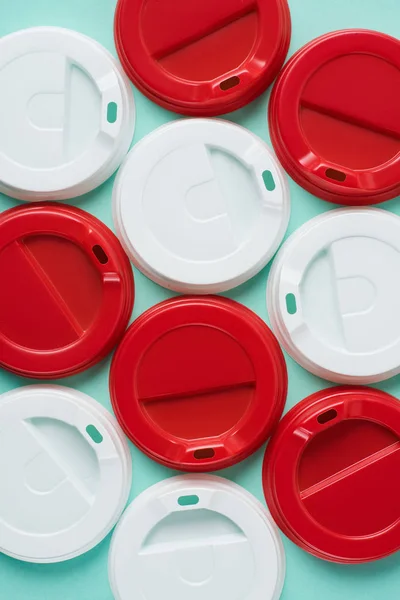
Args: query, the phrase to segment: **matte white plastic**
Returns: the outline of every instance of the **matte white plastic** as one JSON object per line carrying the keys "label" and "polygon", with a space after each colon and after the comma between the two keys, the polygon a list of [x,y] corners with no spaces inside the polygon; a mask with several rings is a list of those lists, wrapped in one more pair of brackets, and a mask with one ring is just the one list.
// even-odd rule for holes
{"label": "matte white plastic", "polygon": [[297,362],[314,374],[334,382],[356,384],[378,382],[400,373],[400,329],[399,308],[400,286],[400,218],[392,213],[372,208],[343,208],[322,214],[303,225],[285,243],[274,261],[267,287],[267,304],[272,327],[279,341]]}
{"label": "matte white plastic", "polygon": [[[273,152],[262,140],[238,125],[220,120],[198,119],[182,119],[159,128],[135,145],[122,165],[115,182],[113,194],[114,221],[117,234],[134,264],[148,277],[164,287],[183,293],[216,293],[235,287],[257,274],[270,260],[281,242],[287,227],[290,211],[290,201],[287,180]],[[270,192],[264,183],[263,174],[269,171],[269,187],[276,186]]]}
{"label": "matte white plastic", "polygon": [[110,413],[93,399],[73,389],[52,385],[33,385],[12,390],[0,396],[0,479],[1,483],[0,502],[0,551],[20,560],[43,563],[58,562],[75,557],[89,550],[101,541],[116,523],[127,501],[131,484],[131,458],[123,433]]}
{"label": "matte white plastic", "polygon": [[157,600],[161,598],[177,600],[278,600],[282,591],[285,574],[285,558],[283,546],[277,529],[267,509],[243,488],[223,478],[207,475],[184,475],[168,479],[148,489],[133,501],[123,515],[114,533],[111,543],[109,561],[109,574],[112,591],[116,600]]}
{"label": "matte white plastic", "polygon": [[55,27],[39,27],[20,31],[0,38],[0,191],[20,200],[60,200],[82,195],[103,183],[118,167],[129,148],[133,136],[135,117],[133,94],[128,80],[120,66],[107,50],[95,41],[77,32]]}

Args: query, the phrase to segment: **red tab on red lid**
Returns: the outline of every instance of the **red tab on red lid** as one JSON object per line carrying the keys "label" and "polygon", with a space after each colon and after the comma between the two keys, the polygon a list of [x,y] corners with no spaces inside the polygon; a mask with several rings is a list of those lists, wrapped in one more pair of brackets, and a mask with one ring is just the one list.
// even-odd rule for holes
{"label": "red tab on red lid", "polygon": [[280,159],[291,176],[308,191],[324,199],[343,204],[371,204],[392,198],[400,193],[400,120],[397,100],[400,95],[400,41],[373,31],[350,30],[331,33],[313,41],[299,51],[289,62],[278,79],[271,98],[269,115],[272,141]]}
{"label": "red tab on red lid", "polygon": [[47,203],[18,207],[2,213],[0,220],[0,277],[3,283],[0,299],[0,365],[21,375],[42,378],[51,378],[71,375],[91,366],[109,352],[127,326],[133,303],[133,277],[129,262],[116,238],[107,227],[91,215],[77,208]]}
{"label": "red tab on red lid", "polygon": [[324,390],[307,398],[294,407],[283,419],[269,445],[265,456],[263,472],[264,491],[270,510],[281,529],[299,546],[318,557],[337,562],[360,563],[384,557],[400,549],[400,509],[397,473],[400,467],[400,402],[386,393],[373,389],[344,387]]}
{"label": "red tab on red lid", "polygon": [[247,457],[263,443],[275,425],[283,409],[286,395],[287,377],[283,356],[271,331],[254,313],[233,301],[214,297],[202,298],[186,297],[165,302],[147,311],[130,327],[113,360],[110,378],[110,386],[114,410],[125,431],[135,444],[155,460],[174,468],[195,471],[216,469],[229,466]]}
{"label": "red tab on red lid", "polygon": [[201,0],[189,3],[184,0],[166,0],[161,3],[156,0],[118,0],[115,23],[115,40],[122,64],[134,83],[153,100],[171,110],[185,114],[202,115],[222,114],[239,108],[259,95],[273,80],[284,60],[288,49],[290,37],[290,15],[286,0]]}

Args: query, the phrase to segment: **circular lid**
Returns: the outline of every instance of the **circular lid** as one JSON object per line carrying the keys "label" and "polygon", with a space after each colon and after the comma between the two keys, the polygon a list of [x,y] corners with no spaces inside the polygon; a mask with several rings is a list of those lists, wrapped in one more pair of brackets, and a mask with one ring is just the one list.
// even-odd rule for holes
{"label": "circular lid", "polygon": [[289,192],[286,178],[273,153],[259,138],[238,125],[218,120],[187,119],[163,126],[135,145],[118,173],[113,190],[114,220],[117,233],[134,264],[150,278],[161,285],[182,293],[216,293],[235,287],[252,277],[264,267],[274,254],[285,234],[290,212]]}
{"label": "circular lid", "polygon": [[140,597],[149,600],[158,600],[162,597],[180,600],[191,598],[198,600],[219,600],[223,598],[248,599],[250,589],[252,600],[279,600],[285,578],[285,558],[283,546],[277,529],[265,507],[243,488],[227,480],[215,476],[187,475],[170,478],[153,486],[136,498],[126,510],[116,529],[112,539],[109,560],[109,575],[111,587],[116,600],[126,600]]}
{"label": "circular lid", "polygon": [[54,378],[75,374],[93,365],[108,354],[126,329],[132,309],[134,293],[133,275],[128,259],[114,234],[95,217],[77,208],[61,204],[43,203],[10,209],[0,214],[0,279],[1,283],[0,304],[0,366],[21,375],[42,378]]}
{"label": "circular lid", "polygon": [[317,557],[336,562],[359,563],[382,558],[400,549],[400,491],[398,483],[400,464],[400,401],[376,389],[344,387],[320,391],[299,403],[285,415],[267,448],[263,469],[264,493],[273,517],[281,529],[293,542]]}
{"label": "circular lid", "polygon": [[372,204],[393,198],[400,193],[400,125],[398,101],[400,94],[400,41],[379,32],[360,30],[346,30],[327,34],[309,43],[295,54],[281,73],[274,87],[269,107],[269,121],[272,142],[284,167],[297,183],[316,196],[332,202],[344,204]]}
{"label": "circular lid", "polygon": [[61,200],[81,195],[103,183],[116,169],[129,148],[133,136],[135,112],[131,87],[121,68],[111,54],[95,41],[79,33],[56,27],[38,27],[17,32],[0,39],[0,88],[8,92],[0,94],[0,191],[20,200]]}
{"label": "circular lid", "polygon": [[286,0],[198,0],[189,2],[183,0],[119,0],[115,18],[115,42],[120,59],[127,73],[136,86],[153,101],[170,110],[190,115],[211,116],[228,112],[241,108],[262,93],[274,79],[283,63],[289,47],[291,28],[289,8]]}
{"label": "circular lid", "polygon": [[19,560],[44,563],[57,562],[73,558],[89,550],[101,541],[116,523],[127,501],[131,483],[131,458],[125,438],[114,418],[98,403],[84,394],[69,388],[51,385],[37,385],[15,389],[0,396],[0,479],[7,482],[0,493],[0,520],[1,524],[0,551]]}
{"label": "circular lid", "polygon": [[249,456],[265,441],[280,418],[286,398],[287,376],[283,355],[275,338],[264,322],[250,310],[233,301],[216,297],[185,297],[166,301],[148,310],[132,324],[114,355],[110,377],[110,389],[114,412],[127,435],[141,450],[157,461],[169,467],[190,471],[214,470],[230,466]]}
{"label": "circular lid", "polygon": [[400,372],[400,322],[398,316],[398,300],[400,293],[400,218],[390,212],[369,208],[332,210],[311,220],[293,234],[279,252],[272,268],[267,287],[267,304],[272,327],[282,345],[299,364],[318,376],[341,383],[371,383],[386,379]]}

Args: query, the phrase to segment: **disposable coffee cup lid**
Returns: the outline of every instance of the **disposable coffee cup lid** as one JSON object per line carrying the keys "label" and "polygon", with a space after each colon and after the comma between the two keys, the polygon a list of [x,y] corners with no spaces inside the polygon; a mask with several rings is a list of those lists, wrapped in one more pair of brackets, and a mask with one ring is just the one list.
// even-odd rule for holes
{"label": "disposable coffee cup lid", "polygon": [[134,299],[134,281],[130,263],[115,235],[101,222],[89,213],[67,205],[46,202],[20,206],[1,213],[0,218],[0,365],[16,374],[43,379],[72,375],[90,367],[105,357],[112,349],[122,335],[129,321]]}
{"label": "disposable coffee cup lid", "polygon": [[3,483],[0,499],[0,552],[24,561],[46,563],[63,561],[78,556],[92,548],[102,540],[116,523],[127,501],[131,483],[131,462],[129,450],[123,434],[115,420],[101,405],[83,393],[65,387],[50,385],[20,387],[0,396],[0,474]]}
{"label": "disposable coffee cup lid", "polygon": [[273,89],[269,106],[269,120],[271,140],[282,165],[298,184],[316,196],[335,203],[350,205],[374,204],[400,195],[400,124],[398,102],[400,95],[400,41],[383,33],[354,29],[329,33],[310,42],[296,53],[281,72]]}
{"label": "disposable coffee cup lid", "polygon": [[398,483],[398,474],[400,466],[400,401],[386,393],[372,388],[350,386],[331,388],[315,393],[294,406],[283,418],[266,451],[263,470],[264,493],[273,518],[285,534],[301,548],[322,559],[342,563],[360,563],[384,558],[400,549],[400,497]]}
{"label": "disposable coffee cup lid", "polygon": [[400,372],[400,322],[398,316],[400,253],[400,217],[386,211],[369,208],[349,208],[330,211],[311,220],[295,232],[282,247],[275,260],[269,278],[267,290],[268,309],[272,327],[280,342],[298,363],[316,375],[340,383],[372,383],[392,377]]}
{"label": "disposable coffee cup lid", "polygon": [[118,167],[129,148],[133,136],[135,116],[133,94],[128,80],[117,62],[108,51],[95,41],[77,32],[55,27],[40,27],[18,31],[0,39],[0,115],[0,191],[20,200],[60,200],[82,195],[103,183]]}
{"label": "disposable coffee cup lid", "polygon": [[248,492],[230,481],[208,475],[204,476],[178,476],[162,482],[148,489],[132,502],[121,519],[112,538],[109,560],[109,575],[111,587],[116,600],[125,600],[142,597],[151,600],[157,600],[161,597],[183,600],[190,597],[199,600],[219,600],[223,598],[251,598],[255,600],[278,600],[281,594],[285,573],[285,559],[283,546],[276,528],[267,510]]}
{"label": "disposable coffee cup lid", "polygon": [[135,85],[153,101],[168,109],[179,113],[196,116],[213,116],[236,110],[253,100],[266,89],[275,77],[283,63],[289,47],[291,28],[290,16],[287,0],[193,0],[189,3],[183,0],[119,0],[115,16],[115,42],[122,65]]}
{"label": "disposable coffee cup lid", "polygon": [[269,262],[282,240],[287,227],[290,210],[289,192],[285,176],[272,151],[257,137],[238,125],[220,120],[189,119],[162,126],[133,147],[122,166],[116,179],[113,192],[114,220],[117,234],[134,264],[153,281],[172,290],[185,293],[216,293],[235,287],[254,276]]}
{"label": "disposable coffee cup lid", "polygon": [[206,298],[186,296],[161,303],[147,311],[137,319],[127,331],[114,356],[110,374],[110,390],[114,411],[126,434],[139,448],[153,459],[171,468],[189,471],[208,471],[228,467],[248,457],[264,443],[275,428],[284,408],[287,388],[287,374],[283,354],[272,332],[258,316],[242,305],[228,299],[210,296]]}

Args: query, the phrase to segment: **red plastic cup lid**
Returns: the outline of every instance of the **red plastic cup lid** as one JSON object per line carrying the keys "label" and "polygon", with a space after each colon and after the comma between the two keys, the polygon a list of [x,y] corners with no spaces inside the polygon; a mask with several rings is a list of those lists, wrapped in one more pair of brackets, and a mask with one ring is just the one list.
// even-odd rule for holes
{"label": "red plastic cup lid", "polygon": [[269,119],[272,143],[284,167],[296,182],[311,193],[323,199],[340,204],[372,204],[393,198],[400,193],[400,125],[398,101],[400,94],[400,41],[381,33],[363,30],[346,30],[327,34],[311,42],[297,52],[287,64],[275,84],[269,107]]}
{"label": "red plastic cup lid", "polygon": [[338,387],[321,391],[303,400],[285,415],[267,448],[263,469],[264,493],[273,517],[282,530],[293,542],[317,557],[336,562],[349,563],[361,563],[385,557],[400,549],[400,492],[398,484],[398,475],[400,467],[400,401],[380,390],[358,387]]}
{"label": "red plastic cup lid", "polygon": [[2,213],[0,219],[0,277],[2,284],[0,299],[0,366],[21,375],[40,378],[54,378],[75,374],[91,366],[106,356],[118,340],[127,326],[132,309],[134,294],[134,283],[130,264],[118,240],[106,226],[93,216],[77,208],[48,202],[26,207],[17,207]]}
{"label": "red plastic cup lid", "polygon": [[173,111],[190,115],[212,116],[236,110],[254,99],[265,90],[277,74],[283,63],[289,47],[291,29],[290,16],[287,0],[198,0],[190,2],[183,0],[119,0],[115,18],[115,42],[122,65],[135,85],[153,101]]}
{"label": "red plastic cup lid", "polygon": [[147,311],[132,324],[122,341],[113,359],[110,377],[111,398],[115,414],[128,437],[144,452],[155,460],[169,467],[190,471],[214,470],[230,466],[249,456],[267,439],[282,413],[287,392],[287,374],[283,355],[275,338],[264,322],[250,310],[231,300],[210,296],[206,298],[184,297],[163,302]]}

